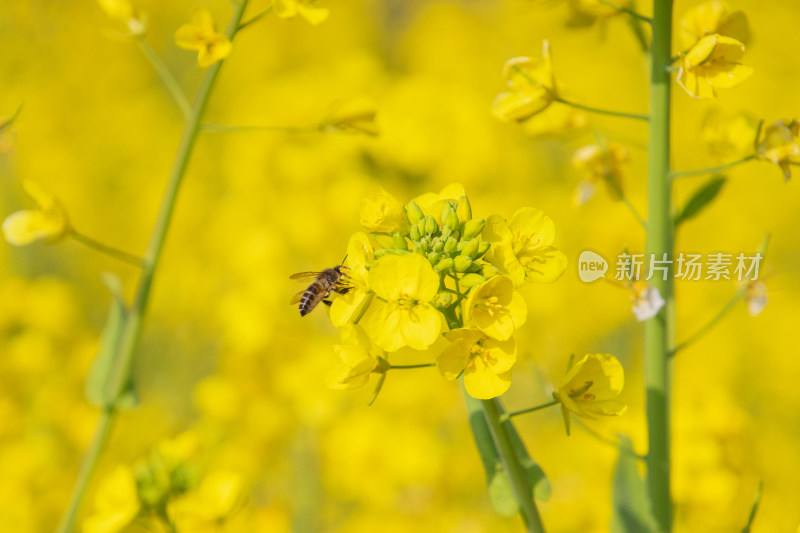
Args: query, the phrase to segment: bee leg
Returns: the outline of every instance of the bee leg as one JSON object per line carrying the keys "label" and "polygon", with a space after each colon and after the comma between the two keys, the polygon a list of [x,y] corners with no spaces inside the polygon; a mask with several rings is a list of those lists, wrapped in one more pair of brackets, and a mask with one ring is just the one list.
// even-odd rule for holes
{"label": "bee leg", "polygon": [[322,300],[322,304],[323,303],[327,306],[331,306],[332,304],[333,303],[329,300]]}
{"label": "bee leg", "polygon": [[338,293],[343,295],[347,293],[353,287],[344,286],[346,287],[342,287],[337,290]]}

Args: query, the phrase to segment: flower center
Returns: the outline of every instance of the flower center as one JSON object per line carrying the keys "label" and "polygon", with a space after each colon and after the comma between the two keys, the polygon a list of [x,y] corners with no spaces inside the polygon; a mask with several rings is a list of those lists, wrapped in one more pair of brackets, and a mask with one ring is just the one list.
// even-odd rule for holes
{"label": "flower center", "polygon": [[592,386],[594,381],[590,380],[586,381],[584,385],[576,389],[571,389],[568,394],[571,399],[575,400],[579,399],[588,400],[592,400],[596,398],[594,394],[588,392]]}

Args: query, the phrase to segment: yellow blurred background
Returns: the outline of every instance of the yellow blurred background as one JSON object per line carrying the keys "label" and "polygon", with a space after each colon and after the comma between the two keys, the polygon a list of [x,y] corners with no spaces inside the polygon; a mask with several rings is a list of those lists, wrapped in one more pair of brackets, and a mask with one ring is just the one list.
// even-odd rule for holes
{"label": "yellow blurred background", "polygon": [[[586,424],[608,438],[624,432],[646,453],[640,326],[631,314],[628,294],[608,284],[579,282],[575,265],[580,252],[589,248],[611,258],[624,249],[643,252],[644,233],[621,202],[613,202],[602,189],[583,207],[574,205],[575,186],[585,177],[569,163],[576,148],[595,142],[595,131],[628,146],[632,159],[624,174],[626,193],[640,212],[645,213],[646,125],[618,118],[589,116],[586,129],[537,137],[492,117],[489,106],[503,88],[502,66],[509,57],[540,54],[542,39],[550,39],[557,79],[571,99],[588,105],[642,113],[647,111],[647,63],[623,16],[585,27],[571,26],[567,1],[322,0],[331,17],[319,26],[267,16],[238,35],[205,115],[208,123],[237,125],[305,126],[317,122],[335,102],[368,97],[377,105],[379,135],[266,132],[204,132],[193,154],[153,291],[135,366],[140,406],[121,415],[79,517],[90,514],[98,482],[119,464],[133,464],[160,443],[190,430],[204,443],[204,468],[235,470],[245,478],[246,500],[219,531],[363,532],[497,532],[522,530],[518,517],[500,517],[491,509],[458,384],[443,380],[435,369],[391,373],[376,403],[368,408],[371,388],[342,392],[324,388],[338,334],[322,309],[303,319],[286,303],[300,287],[287,279],[293,272],[324,269],[341,261],[350,235],[357,230],[359,201],[382,187],[403,201],[454,182],[465,184],[475,216],[510,215],[521,206],[538,206],[556,221],[556,244],[571,262],[558,283],[523,288],[529,309],[528,323],[517,333],[520,356],[505,404],[514,410],[546,402],[571,353],[612,352],[625,365],[627,414]],[[762,314],[751,318],[741,302],[714,331],[678,355],[675,363],[673,433],[676,532],[736,532],[744,525],[760,479],[765,489],[753,532],[795,531],[799,524],[800,365],[797,299],[800,294],[800,195],[796,180],[785,183],[774,164],[754,162],[730,171],[728,183],[714,204],[680,230],[677,252],[754,252],[766,232],[772,235],[767,261],[769,302]],[[32,178],[57,195],[79,232],[137,254],[145,248],[181,130],[181,115],[145,58],[94,2],[28,1],[5,2],[0,15],[0,115],[9,116],[22,103],[20,118],[0,139],[0,216],[29,206],[19,181]],[[86,376],[110,300],[99,275],[110,271],[122,277],[129,296],[137,280],[137,269],[69,241],[21,248],[0,244],[0,531],[54,531],[99,414],[82,396]],[[797,114],[800,88],[800,12],[787,0],[739,0],[732,5],[747,12],[755,35],[746,57],[756,74],[713,102],[694,100],[674,86],[673,168],[688,169],[718,164],[703,145],[701,127],[710,108],[748,112],[768,123]],[[552,499],[539,505],[549,532],[608,532],[615,449],[578,428],[567,438],[557,408],[520,418],[521,435],[552,483]],[[192,53],[176,48],[172,36],[198,3],[142,0],[134,4],[149,17],[147,39],[192,96],[203,74]],[[733,281],[678,283],[678,339],[686,338],[717,312],[738,288]],[[221,26],[230,14],[229,1],[204,2]],[[681,204],[704,177],[680,179],[675,194]],[[268,8],[267,0],[252,0],[248,14]],[[696,3],[676,1],[676,16]]]}

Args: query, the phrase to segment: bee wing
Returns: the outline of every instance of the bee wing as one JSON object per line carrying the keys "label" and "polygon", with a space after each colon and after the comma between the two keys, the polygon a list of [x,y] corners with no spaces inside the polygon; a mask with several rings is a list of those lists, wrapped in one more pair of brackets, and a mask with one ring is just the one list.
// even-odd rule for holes
{"label": "bee wing", "polygon": [[301,290],[293,296],[289,303],[291,306],[300,302],[305,292],[305,290]]}
{"label": "bee wing", "polygon": [[289,279],[298,280],[302,281],[303,280],[310,280],[316,278],[321,272],[300,272],[290,276]]}

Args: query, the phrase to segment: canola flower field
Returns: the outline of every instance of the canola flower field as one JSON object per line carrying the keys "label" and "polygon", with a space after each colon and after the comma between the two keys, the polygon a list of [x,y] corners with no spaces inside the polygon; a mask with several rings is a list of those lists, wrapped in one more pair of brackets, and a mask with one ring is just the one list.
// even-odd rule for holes
{"label": "canola flower field", "polygon": [[800,162],[800,61],[790,52],[800,47],[800,13],[790,0],[360,0],[10,1],[0,9],[0,74],[0,220],[0,532],[116,533],[273,532],[799,532],[800,417],[797,299],[800,295],[800,197],[793,171]]}

